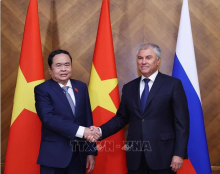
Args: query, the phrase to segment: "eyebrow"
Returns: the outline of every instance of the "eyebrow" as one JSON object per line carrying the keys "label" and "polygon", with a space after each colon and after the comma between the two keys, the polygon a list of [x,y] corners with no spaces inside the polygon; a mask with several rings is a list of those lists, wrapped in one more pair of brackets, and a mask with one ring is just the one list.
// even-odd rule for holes
{"label": "eyebrow", "polygon": [[152,55],[149,55],[145,56],[137,56],[137,58],[141,58],[145,57],[149,58],[154,57]]}
{"label": "eyebrow", "polygon": [[66,62],[64,63],[55,63],[58,64],[70,64],[70,62]]}

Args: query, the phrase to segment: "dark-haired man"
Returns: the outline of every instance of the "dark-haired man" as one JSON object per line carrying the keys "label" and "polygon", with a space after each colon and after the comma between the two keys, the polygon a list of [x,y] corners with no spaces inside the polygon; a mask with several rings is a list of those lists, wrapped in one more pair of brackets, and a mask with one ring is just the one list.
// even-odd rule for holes
{"label": "dark-haired man", "polygon": [[42,123],[42,137],[39,155],[37,163],[41,165],[41,174],[84,174],[89,165],[89,173],[93,170],[95,162],[94,157],[97,153],[92,143],[86,143],[82,138],[89,133],[94,135],[87,127],[93,125],[90,103],[86,84],[83,83],[77,80],[70,79],[72,72],[72,58],[68,52],[64,50],[58,50],[51,52],[48,58],[49,72],[52,78],[49,80],[35,87],[35,98],[36,104],[35,104],[38,115]]}

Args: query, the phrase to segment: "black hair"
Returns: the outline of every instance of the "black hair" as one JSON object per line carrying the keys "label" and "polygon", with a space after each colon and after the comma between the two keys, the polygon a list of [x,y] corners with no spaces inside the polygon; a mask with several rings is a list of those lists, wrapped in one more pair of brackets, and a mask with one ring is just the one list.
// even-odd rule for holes
{"label": "black hair", "polygon": [[56,50],[51,52],[48,57],[48,64],[51,69],[51,66],[53,62],[53,57],[56,55],[60,54],[64,53],[62,54],[67,54],[70,58],[72,64],[72,58],[68,51],[59,49]]}

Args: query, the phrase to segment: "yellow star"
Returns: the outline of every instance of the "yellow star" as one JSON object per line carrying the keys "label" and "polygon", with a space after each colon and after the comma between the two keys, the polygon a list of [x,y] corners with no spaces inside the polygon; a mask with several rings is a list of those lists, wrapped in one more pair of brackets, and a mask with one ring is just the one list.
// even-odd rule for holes
{"label": "yellow star", "polygon": [[117,78],[106,80],[101,80],[93,64],[92,66],[90,80],[89,89],[88,87],[90,99],[92,111],[98,106],[110,111],[111,112],[116,113],[117,110],[109,94],[117,85],[118,83]]}
{"label": "yellow star", "polygon": [[36,113],[35,106],[34,91],[34,87],[39,84],[45,81],[43,80],[39,80],[27,83],[27,82],[19,66],[17,81],[14,98],[14,102],[12,115],[11,124],[12,125],[13,123],[19,115],[23,110],[24,109],[26,109]]}

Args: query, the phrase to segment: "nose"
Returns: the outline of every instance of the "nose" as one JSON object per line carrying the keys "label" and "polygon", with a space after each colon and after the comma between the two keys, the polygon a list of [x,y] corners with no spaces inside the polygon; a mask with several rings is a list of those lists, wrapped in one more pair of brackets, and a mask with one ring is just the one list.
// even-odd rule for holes
{"label": "nose", "polygon": [[61,67],[61,71],[66,71],[66,69],[65,65],[62,65]]}
{"label": "nose", "polygon": [[142,60],[142,64],[146,64],[147,62],[146,58],[143,58]]}

